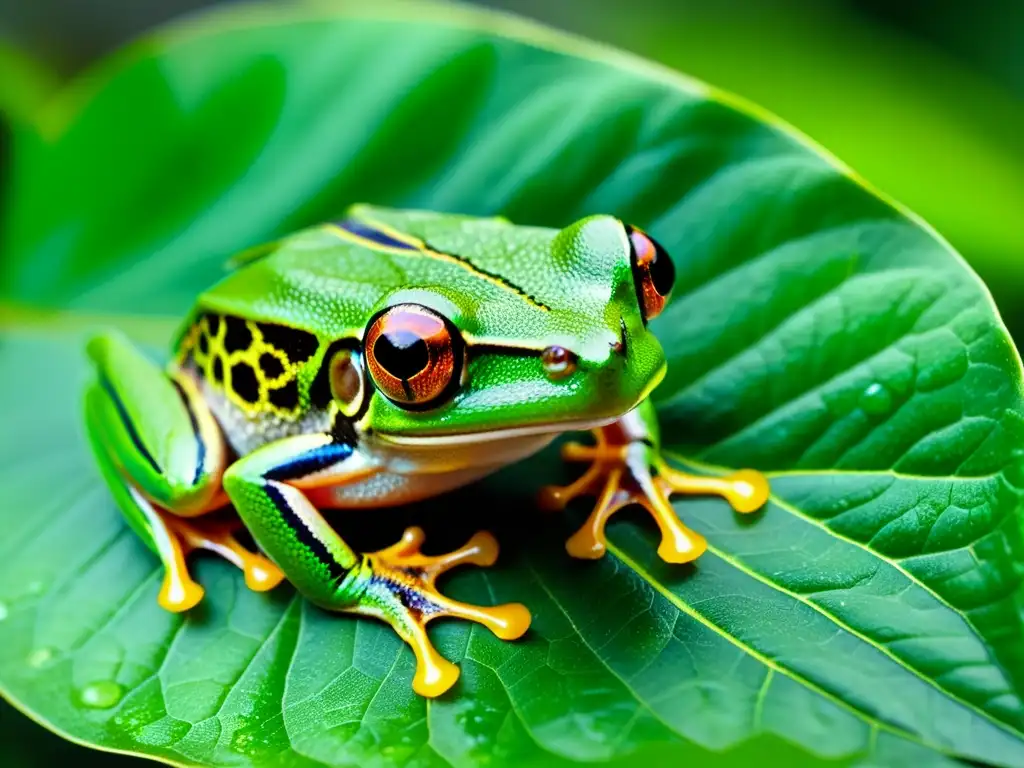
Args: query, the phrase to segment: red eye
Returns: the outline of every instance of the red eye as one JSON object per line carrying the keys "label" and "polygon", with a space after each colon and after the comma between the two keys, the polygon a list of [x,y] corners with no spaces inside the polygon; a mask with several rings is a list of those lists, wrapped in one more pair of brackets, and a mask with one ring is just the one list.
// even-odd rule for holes
{"label": "red eye", "polygon": [[458,373],[462,365],[462,340],[455,336],[444,318],[426,307],[413,304],[403,304],[390,308],[379,314],[370,322],[364,340],[365,356],[369,372],[377,388],[388,398],[399,405],[420,406],[432,403],[449,391],[451,386],[458,381]]}
{"label": "red eye", "polygon": [[636,291],[642,315],[646,322],[660,314],[668,300],[675,282],[675,269],[672,261],[665,251],[656,241],[641,230],[628,226],[626,227],[631,249],[631,263]]}

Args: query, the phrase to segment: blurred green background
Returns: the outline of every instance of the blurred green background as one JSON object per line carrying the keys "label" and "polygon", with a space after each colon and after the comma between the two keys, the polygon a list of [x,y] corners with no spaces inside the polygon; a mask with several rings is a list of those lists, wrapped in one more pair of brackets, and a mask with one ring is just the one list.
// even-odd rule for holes
{"label": "blurred green background", "polygon": [[[631,50],[746,97],[792,123],[833,152],[872,183],[925,217],[967,257],[993,290],[1007,323],[1018,339],[1024,338],[1024,310],[1016,299],[1024,285],[1024,27],[1024,0],[722,0],[476,0]],[[147,27],[218,2],[215,0],[0,0],[0,73],[12,47],[41,67],[20,66],[21,77],[2,77],[0,103],[24,108],[32,99]]]}
{"label": "blurred green background", "polygon": [[[477,4],[500,8],[633,51],[747,98],[790,122],[834,153],[870,182],[924,217],[966,257],[989,285],[1018,346],[1024,338],[1024,224],[1024,0],[715,0],[477,0]],[[161,22],[218,2],[209,0],[0,0],[0,111],[12,119],[27,116],[61,84],[124,41]],[[90,763],[88,753],[63,743],[0,703],[0,763],[11,767]],[[134,760],[97,754],[95,765],[127,765]],[[0,125],[0,175],[7,158],[4,128]]]}

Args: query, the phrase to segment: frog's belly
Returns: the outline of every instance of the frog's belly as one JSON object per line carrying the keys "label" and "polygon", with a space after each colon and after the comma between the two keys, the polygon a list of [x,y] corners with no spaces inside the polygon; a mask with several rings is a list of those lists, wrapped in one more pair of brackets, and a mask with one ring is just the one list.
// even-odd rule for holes
{"label": "frog's belly", "polygon": [[306,493],[312,503],[319,508],[367,508],[396,506],[432,497],[473,482],[501,468],[500,466],[479,467],[437,474],[403,475],[385,471],[353,484],[307,490]]}
{"label": "frog's belly", "polygon": [[429,498],[473,482],[539,451],[554,439],[555,434],[541,434],[490,442],[470,443],[422,448],[387,446],[377,443],[373,446],[364,446],[380,469],[377,473],[352,483],[328,487],[306,489],[306,494],[314,505],[321,508],[357,508],[394,506]]}

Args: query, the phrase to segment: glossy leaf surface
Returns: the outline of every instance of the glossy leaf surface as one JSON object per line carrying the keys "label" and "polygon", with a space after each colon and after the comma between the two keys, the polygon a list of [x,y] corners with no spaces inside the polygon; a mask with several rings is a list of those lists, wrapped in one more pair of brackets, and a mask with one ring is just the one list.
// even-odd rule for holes
{"label": "glossy leaf surface", "polygon": [[[509,765],[648,760],[730,765],[775,759],[792,764],[952,764],[954,757],[1007,766],[1024,764],[1024,631],[1020,616],[1021,373],[1019,360],[981,284],[939,239],[782,127],[695,82],[632,59],[499,17],[441,7],[384,4],[373,11],[334,5],[233,11],[170,30],[119,55],[63,95],[40,123],[40,135],[20,142],[3,237],[4,333],[0,356],[4,440],[0,447],[0,689],[18,705],[65,733],[98,746],[202,765]],[[565,475],[553,450],[475,487],[388,515],[338,514],[343,535],[366,547],[388,544],[409,520],[427,527],[429,549],[458,543],[479,526],[494,529],[504,547],[499,568],[452,576],[445,589],[465,601],[525,601],[536,617],[526,640],[508,644],[463,624],[439,625],[433,635],[444,654],[462,663],[463,680],[451,694],[429,704],[411,693],[412,654],[383,625],[326,615],[282,587],[269,596],[249,593],[228,565],[198,557],[195,568],[209,598],[185,619],[157,608],[157,562],[126,528],[92,466],[80,427],[80,393],[88,375],[81,347],[88,329],[115,324],[158,352],[196,292],[218,278],[230,253],[330,217],[356,201],[510,217],[523,223],[561,225],[592,212],[611,212],[649,231],[675,255],[679,277],[675,301],[654,325],[668,352],[670,375],[656,393],[666,443],[680,461],[708,468],[754,466],[769,473],[775,494],[765,512],[742,520],[714,499],[678,500],[679,514],[712,543],[695,567],[668,566],[657,559],[655,530],[641,515],[614,520],[610,555],[595,564],[568,560],[561,543],[586,510],[580,505],[563,518],[537,513],[532,489]]]}

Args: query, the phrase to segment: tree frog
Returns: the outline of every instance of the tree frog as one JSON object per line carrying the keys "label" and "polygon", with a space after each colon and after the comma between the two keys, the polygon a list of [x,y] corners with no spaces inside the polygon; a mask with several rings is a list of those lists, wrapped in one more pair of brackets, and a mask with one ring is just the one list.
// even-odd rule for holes
{"label": "tree frog", "polygon": [[[313,227],[240,255],[227,277],[199,296],[174,345],[171,364],[162,371],[116,333],[97,336],[87,346],[97,373],[84,398],[88,433],[99,467],[127,521],[161,560],[165,574],[158,599],[163,608],[180,613],[198,604],[204,592],[188,573],[184,557],[194,549],[208,549],[240,567],[251,590],[269,590],[286,577],[301,594],[325,609],[372,616],[387,622],[411,647],[418,663],[411,685],[421,696],[439,696],[453,685],[460,672],[431,645],[424,626],[438,616],[478,621],[502,639],[517,639],[530,627],[531,615],[520,603],[482,607],[445,598],[434,581],[459,564],[490,566],[499,554],[496,540],[484,531],[447,555],[424,555],[422,530],[410,527],[396,544],[380,551],[357,553],[334,531],[320,510],[389,507],[429,497],[468,483],[538,451],[564,432],[593,430],[597,444],[566,443],[563,457],[590,465],[576,483],[542,490],[541,504],[558,509],[582,494],[598,497],[592,514],[566,546],[571,556],[596,559],[605,552],[604,524],[614,512],[631,503],[643,504],[661,529],[660,557],[672,563],[692,561],[705,549],[703,537],[683,526],[667,499],[672,493],[718,493],[740,512],[754,511],[767,500],[768,484],[749,469],[724,478],[684,475],[661,459],[656,418],[648,397],[666,372],[665,355],[647,323],[661,312],[672,291],[676,271],[670,258],[652,237],[608,215],[591,216],[561,230],[513,225],[506,220],[363,206],[352,207],[341,221]],[[260,549],[250,552],[233,536],[236,529],[203,516],[231,504]]]}

